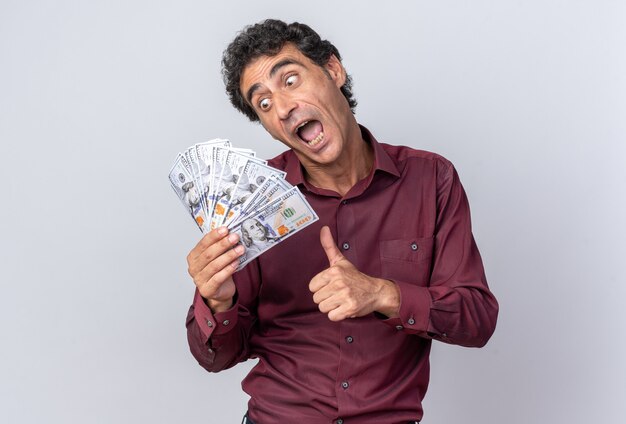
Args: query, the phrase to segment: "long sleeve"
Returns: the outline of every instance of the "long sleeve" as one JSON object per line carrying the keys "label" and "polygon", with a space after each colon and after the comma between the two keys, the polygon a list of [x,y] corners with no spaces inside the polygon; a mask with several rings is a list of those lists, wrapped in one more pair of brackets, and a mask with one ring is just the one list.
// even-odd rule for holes
{"label": "long sleeve", "polygon": [[432,269],[429,283],[425,287],[401,281],[395,281],[401,292],[400,318],[387,320],[388,325],[402,326],[404,331],[424,337],[436,339],[448,343],[474,347],[482,347],[494,333],[498,311],[498,304],[487,283],[480,255],[472,234],[469,205],[463,188],[454,167],[448,161],[440,163],[437,172],[437,205],[435,231],[432,244]]}
{"label": "long sleeve", "polygon": [[256,320],[254,312],[256,299],[254,295],[258,290],[257,282],[258,268],[254,261],[234,276],[237,292],[233,306],[226,311],[214,314],[206,304],[197,289],[187,316],[186,322],[188,342],[192,354],[203,368],[211,372],[217,372],[231,367],[249,358],[249,336],[255,324]]}

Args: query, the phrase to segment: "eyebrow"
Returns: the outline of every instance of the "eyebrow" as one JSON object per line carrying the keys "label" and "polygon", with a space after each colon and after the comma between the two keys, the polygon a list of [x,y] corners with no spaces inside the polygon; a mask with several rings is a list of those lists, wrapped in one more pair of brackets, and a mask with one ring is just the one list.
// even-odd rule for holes
{"label": "eyebrow", "polygon": [[[291,64],[302,65],[302,63],[294,59],[285,58],[273,65],[269,73],[269,78],[271,78],[282,68]],[[255,91],[261,87],[261,83],[254,83],[248,90],[246,94],[246,98],[249,104],[252,104],[252,97]]]}

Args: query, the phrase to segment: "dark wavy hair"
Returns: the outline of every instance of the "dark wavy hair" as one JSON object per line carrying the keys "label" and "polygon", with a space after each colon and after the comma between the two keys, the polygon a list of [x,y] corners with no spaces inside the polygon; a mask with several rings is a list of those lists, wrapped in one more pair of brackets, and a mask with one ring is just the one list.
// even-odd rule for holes
{"label": "dark wavy hair", "polygon": [[[222,62],[222,74],[228,95],[235,108],[244,114],[252,121],[260,120],[253,108],[248,104],[240,91],[240,80],[245,66],[258,57],[276,55],[287,42],[295,45],[299,51],[319,66],[324,68],[333,53],[340,61],[341,57],[336,47],[328,41],[323,39],[312,29],[307,25],[296,22],[289,24],[279,20],[268,19],[259,23],[245,27],[235,38],[223,53]],[[353,114],[357,104],[352,92],[352,79],[348,74],[345,83],[340,89],[346,98]]]}

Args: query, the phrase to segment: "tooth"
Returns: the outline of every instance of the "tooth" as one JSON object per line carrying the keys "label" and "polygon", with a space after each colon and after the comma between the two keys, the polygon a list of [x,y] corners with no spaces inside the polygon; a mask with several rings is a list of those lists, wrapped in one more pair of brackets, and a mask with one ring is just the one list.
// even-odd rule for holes
{"label": "tooth", "polygon": [[324,138],[324,134],[322,131],[319,135],[309,142],[309,145],[313,147],[320,143],[323,139]]}

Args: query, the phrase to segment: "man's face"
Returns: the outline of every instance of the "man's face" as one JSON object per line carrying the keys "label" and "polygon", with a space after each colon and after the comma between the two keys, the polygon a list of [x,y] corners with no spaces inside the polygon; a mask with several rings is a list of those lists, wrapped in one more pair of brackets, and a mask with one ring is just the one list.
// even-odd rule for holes
{"label": "man's face", "polygon": [[340,90],[346,79],[345,71],[337,58],[333,55],[322,69],[303,54],[292,44],[287,43],[279,53],[273,56],[262,56],[252,61],[245,67],[241,77],[240,92],[257,113],[264,128],[275,138],[294,150],[303,164],[311,166],[332,164],[340,157],[348,138],[348,131],[353,116],[347,101]]}
{"label": "man's face", "polygon": [[252,240],[263,240],[266,238],[265,231],[264,227],[257,220],[253,219],[248,219],[242,223],[242,226]]}

